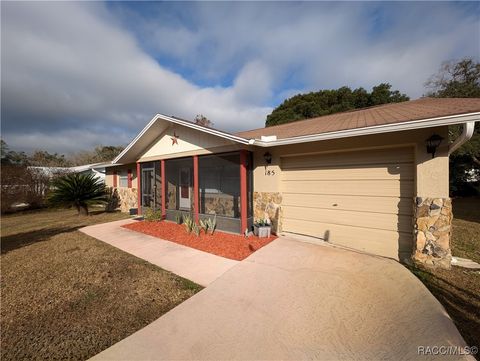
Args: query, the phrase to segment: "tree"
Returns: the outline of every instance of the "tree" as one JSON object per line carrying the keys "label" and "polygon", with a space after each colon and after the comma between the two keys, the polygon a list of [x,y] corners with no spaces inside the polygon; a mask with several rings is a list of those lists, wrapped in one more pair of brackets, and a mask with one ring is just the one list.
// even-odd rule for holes
{"label": "tree", "polygon": [[371,94],[363,88],[359,88],[352,90],[345,86],[337,89],[329,90],[322,90],[305,94],[299,94],[291,98],[286,100],[268,115],[266,121],[266,127],[271,126],[335,113],[388,103],[407,101],[409,97],[401,93],[397,90],[392,91],[390,83],[382,83],[372,88]]}
{"label": "tree", "polygon": [[89,212],[88,207],[94,204],[105,204],[107,200],[107,196],[105,184],[100,180],[99,180],[92,174],[85,174],[71,173],[53,180],[52,185],[52,190],[47,199],[50,205],[68,207],[75,207],[77,210],[79,215],[88,215]]}
{"label": "tree", "polygon": [[19,152],[11,151],[8,146],[6,142],[2,139],[1,142],[1,162],[2,166],[5,165],[23,165],[25,166],[29,164],[28,156],[23,152]]}
{"label": "tree", "polygon": [[40,150],[36,150],[33,155],[29,157],[29,164],[33,166],[52,167],[68,167],[72,165],[70,161],[65,158],[65,155],[61,155],[57,153],[52,153],[52,154],[47,151]]}
{"label": "tree", "polygon": [[476,62],[471,58],[465,58],[458,61],[453,60],[442,63],[441,67],[437,73],[431,76],[429,80],[424,85],[431,90],[426,95],[433,97],[456,97],[458,98],[463,97],[465,98],[480,97],[480,63]]}
{"label": "tree", "polygon": [[83,151],[76,154],[72,156],[73,163],[76,165],[82,165],[96,163],[106,162],[111,161],[119,154],[123,151],[124,147],[122,146],[109,146],[97,145],[93,151]]}
{"label": "tree", "polygon": [[[431,97],[449,98],[450,97],[460,97],[475,98],[480,97],[480,63],[476,62],[471,58],[465,58],[460,60],[444,62],[437,73],[431,76],[424,85],[431,90],[426,94]],[[478,174],[480,174],[480,123],[477,122],[471,140],[463,145],[450,156],[450,189],[452,195],[471,195],[480,193],[480,185],[478,179]],[[449,137],[451,142],[461,134],[461,126],[449,126]],[[477,173],[477,181],[472,183],[472,175],[474,179]]]}
{"label": "tree", "polygon": [[214,123],[208,119],[208,118],[201,114],[198,114],[195,118],[194,123],[200,125],[207,127],[213,127]]}

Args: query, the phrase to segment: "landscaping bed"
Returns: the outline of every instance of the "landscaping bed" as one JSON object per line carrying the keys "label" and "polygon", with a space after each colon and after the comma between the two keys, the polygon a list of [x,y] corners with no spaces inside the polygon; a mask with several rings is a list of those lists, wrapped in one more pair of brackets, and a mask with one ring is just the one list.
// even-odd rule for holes
{"label": "landscaping bed", "polygon": [[1,256],[2,268],[1,287],[2,291],[1,314],[1,360],[30,360],[41,359],[86,360],[147,325],[199,291],[202,287],[111,246],[79,232],[78,227],[121,219],[126,215],[118,213],[95,212],[90,216],[77,216],[75,211],[57,211],[46,210],[2,217],[2,239]]}
{"label": "landscaping bed", "polygon": [[184,225],[166,221],[151,222],[145,221],[140,221],[125,225],[122,227],[132,230],[190,247],[203,251],[234,260],[243,260],[257,250],[274,240],[277,237],[260,238],[255,236],[251,236],[247,238],[242,235],[226,233],[218,231],[215,231],[213,235],[202,232],[198,236],[193,233],[187,233]]}

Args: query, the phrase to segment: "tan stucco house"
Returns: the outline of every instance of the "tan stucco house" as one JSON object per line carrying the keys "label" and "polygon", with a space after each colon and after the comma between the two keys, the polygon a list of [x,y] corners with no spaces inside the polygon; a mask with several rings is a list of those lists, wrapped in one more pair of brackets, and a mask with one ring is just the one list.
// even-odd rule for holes
{"label": "tan stucco house", "polygon": [[[216,215],[218,229],[240,233],[250,229],[255,219],[270,217],[275,232],[305,235],[347,247],[403,261],[412,257],[416,261],[448,267],[451,259],[450,246],[452,211],[449,196],[449,154],[471,136],[475,120],[480,120],[480,99],[445,99],[423,98],[418,100],[378,106],[233,134],[199,125],[174,117],[157,114],[106,170],[106,184],[118,189],[122,211],[137,210],[140,215],[148,206],[160,210],[166,220],[174,220],[179,212],[190,212],[196,220]],[[451,144],[448,140],[448,127],[455,124],[463,125],[463,135]]]}

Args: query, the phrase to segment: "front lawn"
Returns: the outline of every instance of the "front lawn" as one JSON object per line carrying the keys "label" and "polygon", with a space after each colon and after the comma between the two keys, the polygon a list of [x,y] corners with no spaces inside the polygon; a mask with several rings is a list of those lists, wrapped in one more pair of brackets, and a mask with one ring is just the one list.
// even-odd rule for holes
{"label": "front lawn", "polygon": [[46,210],[2,217],[1,276],[2,301],[1,306],[1,348],[2,360],[38,359],[86,359],[98,353],[150,323],[200,290],[200,286],[81,233],[76,229],[86,225],[116,220],[126,217],[118,213],[98,213],[87,217],[77,216],[75,211]]}
{"label": "front lawn", "polygon": [[[412,270],[446,309],[469,346],[480,346],[480,272],[453,266],[451,270],[444,270],[438,269],[434,270],[423,268],[413,268]],[[453,256],[468,258],[480,263],[480,198],[460,198],[453,201],[454,218],[453,223],[453,234],[451,246]]]}

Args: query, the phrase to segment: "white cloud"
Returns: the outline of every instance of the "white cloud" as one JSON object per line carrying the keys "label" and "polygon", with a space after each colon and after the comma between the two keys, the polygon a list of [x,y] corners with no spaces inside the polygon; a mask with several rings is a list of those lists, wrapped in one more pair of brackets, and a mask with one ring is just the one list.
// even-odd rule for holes
{"label": "white cloud", "polygon": [[[157,14],[146,19],[136,28],[137,35],[148,50],[161,56],[172,56],[191,72],[196,79],[216,81],[228,74],[238,74],[246,64],[254,62],[267,65],[273,94],[288,91],[285,86],[293,75],[295,89],[301,84],[305,90],[331,88],[347,85],[354,87],[361,86],[369,88],[382,82],[390,82],[393,86],[415,98],[421,96],[424,90],[423,84],[432,73],[436,72],[442,61],[465,56],[480,56],[479,5],[440,2],[412,3],[334,3],[317,2],[295,3],[288,2],[246,3],[216,3],[200,2],[181,11],[183,23],[162,17],[162,8]],[[156,28],[147,37],[145,29]],[[172,53],[170,43],[176,44]]]}
{"label": "white cloud", "polygon": [[[301,3],[147,3],[139,4],[160,10],[147,17],[120,3],[108,4],[79,2],[25,3],[2,2],[2,135],[11,147],[22,149],[44,148],[55,151],[84,149],[98,143],[109,144],[126,143],[157,112],[193,119],[198,112],[208,116],[218,128],[231,131],[261,127],[274,102],[301,91],[349,86],[369,88],[381,82],[391,82],[394,88],[417,98],[424,92],[423,84],[445,59],[479,55],[478,6],[469,14],[463,9],[449,3]],[[200,86],[206,83],[224,86]]]}
{"label": "white cloud", "polygon": [[[16,4],[8,3],[3,10],[2,29],[2,101],[3,135],[11,147],[22,149],[43,148],[60,151],[86,148],[94,144],[112,142],[116,144],[134,136],[136,131],[142,128],[154,114],[159,112],[192,119],[198,113],[203,113],[213,120],[217,127],[228,130],[248,129],[255,126],[272,110],[267,106],[245,103],[246,83],[239,78],[240,90],[238,96],[235,87],[200,88],[161,66],[137,46],[133,37],[115,26],[102,9],[95,5],[74,3],[28,3]],[[110,133],[118,133],[114,138]]]}

